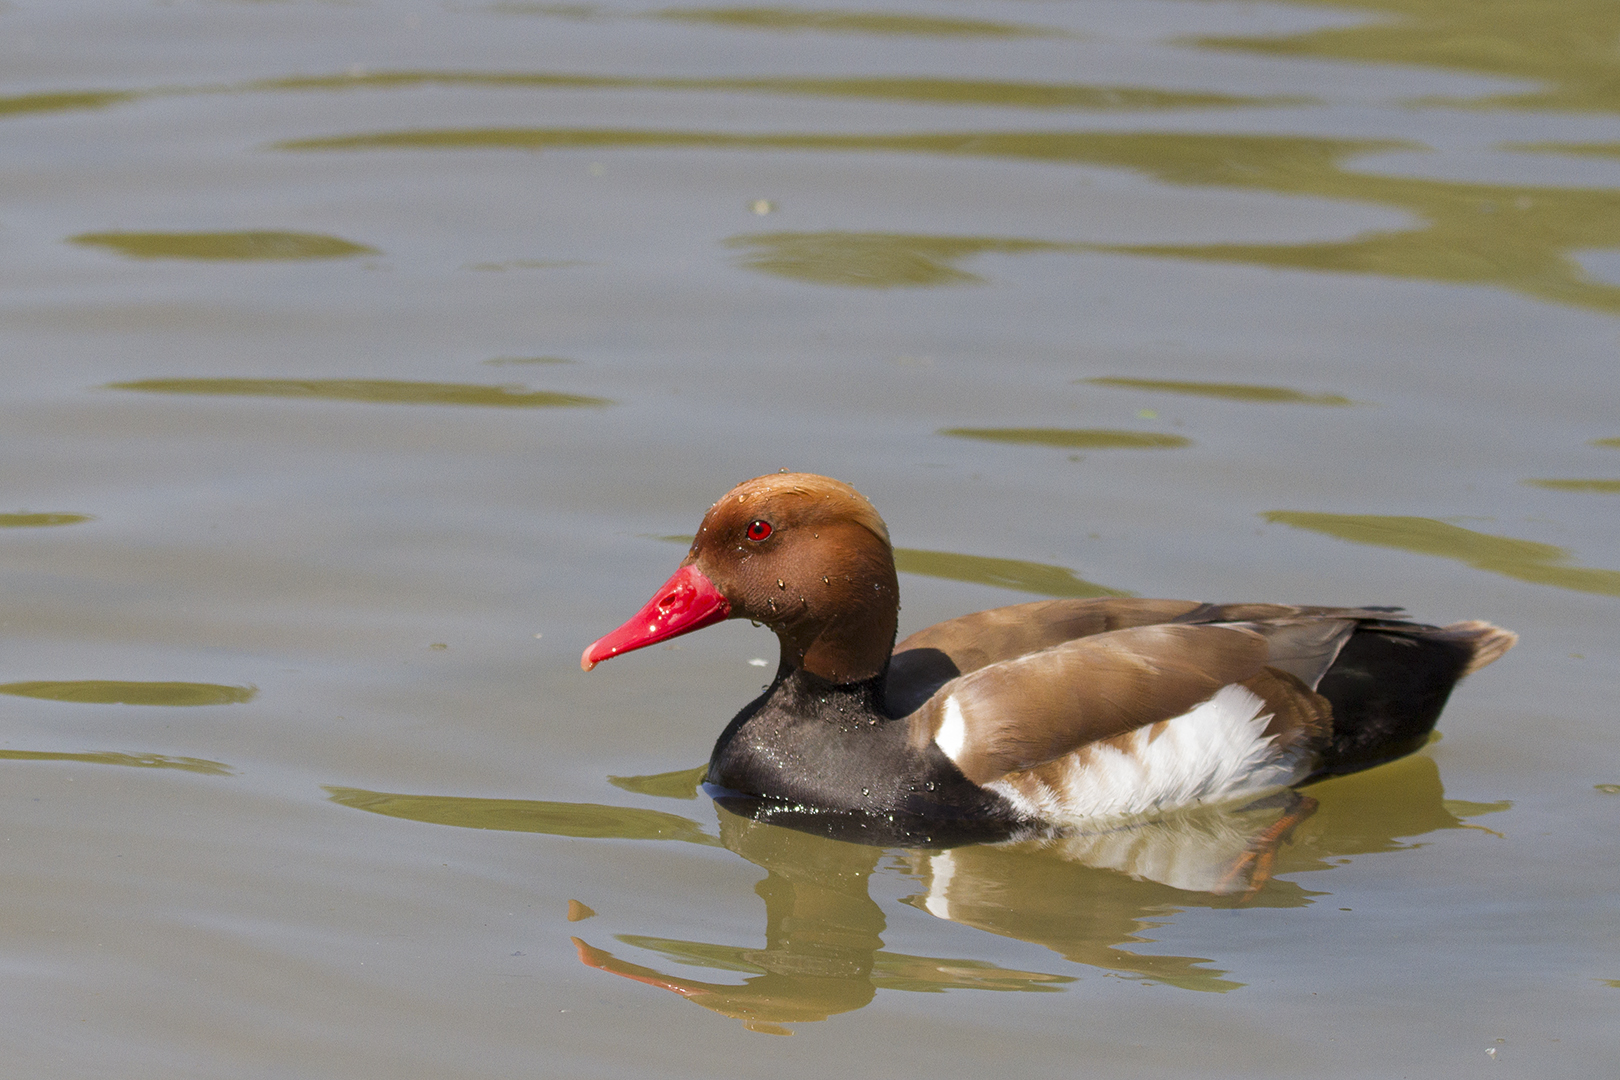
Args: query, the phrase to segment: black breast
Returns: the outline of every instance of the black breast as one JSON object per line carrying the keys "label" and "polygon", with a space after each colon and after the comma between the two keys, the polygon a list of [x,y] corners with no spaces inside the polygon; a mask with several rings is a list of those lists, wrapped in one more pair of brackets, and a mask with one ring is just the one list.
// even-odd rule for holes
{"label": "black breast", "polygon": [[788,673],[734,719],[717,742],[707,778],[730,808],[745,812],[807,829],[806,819],[823,818],[830,827],[838,817],[863,819],[856,832],[869,842],[892,842],[867,836],[874,819],[895,827],[902,833],[973,830],[980,835],[1004,835],[1022,823],[1005,798],[970,783],[930,740],[922,749],[912,747],[906,720],[885,717],[881,705],[881,677],[862,683],[837,686],[801,671]]}

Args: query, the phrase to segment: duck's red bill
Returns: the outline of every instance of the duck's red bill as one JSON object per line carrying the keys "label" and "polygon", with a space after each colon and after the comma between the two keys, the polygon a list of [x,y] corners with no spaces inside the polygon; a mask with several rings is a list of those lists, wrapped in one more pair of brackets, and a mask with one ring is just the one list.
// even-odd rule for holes
{"label": "duck's red bill", "polygon": [[586,648],[581,659],[582,670],[588,671],[603,660],[708,626],[730,616],[730,604],[716,586],[693,564],[682,567],[661,587],[640,611],[623,625]]}

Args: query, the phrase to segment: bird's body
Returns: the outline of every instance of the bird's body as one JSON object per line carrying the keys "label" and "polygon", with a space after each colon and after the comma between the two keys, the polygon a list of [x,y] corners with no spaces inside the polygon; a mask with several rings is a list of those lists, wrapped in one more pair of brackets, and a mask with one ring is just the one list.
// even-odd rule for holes
{"label": "bird's body", "polygon": [[756,619],[776,632],[783,648],[776,679],[721,733],[707,778],[724,796],[791,820],[808,816],[884,822],[904,832],[972,836],[1148,816],[1189,806],[1256,797],[1323,775],[1357,770],[1409,753],[1426,741],[1455,682],[1511,648],[1515,635],[1480,621],[1437,627],[1408,622],[1389,608],[1334,608],[1135,599],[1051,600],[996,609],[930,626],[895,645],[899,591],[886,527],[871,505],[848,485],[810,474],[774,474],[740,484],[710,509],[681,568],[635,618],[585,651],[583,666],[731,617]]}

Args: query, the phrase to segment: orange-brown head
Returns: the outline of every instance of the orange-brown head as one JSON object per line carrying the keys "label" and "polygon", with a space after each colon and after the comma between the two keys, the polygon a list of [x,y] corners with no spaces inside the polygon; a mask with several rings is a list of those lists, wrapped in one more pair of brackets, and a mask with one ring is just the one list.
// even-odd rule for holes
{"label": "orange-brown head", "polygon": [[781,640],[784,662],[839,684],[867,679],[883,671],[894,642],[898,613],[898,588],[887,528],[871,504],[848,484],[814,474],[780,473],[762,476],[739,485],[709,508],[680,569],[635,617],[585,650],[581,665],[588,671],[601,660],[710,625],[725,618],[748,618],[772,628]]}

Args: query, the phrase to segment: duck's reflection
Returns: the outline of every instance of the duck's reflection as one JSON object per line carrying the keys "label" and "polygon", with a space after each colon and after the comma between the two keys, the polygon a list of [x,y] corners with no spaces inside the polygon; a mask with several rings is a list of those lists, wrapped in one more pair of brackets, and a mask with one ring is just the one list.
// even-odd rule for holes
{"label": "duck's reflection", "polygon": [[[1073,976],[1006,969],[981,961],[913,956],[882,950],[885,914],[867,890],[873,872],[899,874],[916,884],[904,902],[938,917],[1049,948],[1066,959],[1124,976],[1195,990],[1221,992],[1243,986],[1208,958],[1137,952],[1152,931],[1188,907],[1304,906],[1318,895],[1285,877],[1339,866],[1353,856],[1408,847],[1416,837],[1444,829],[1475,828],[1464,819],[1509,806],[1446,801],[1434,761],[1421,755],[1310,788],[1318,810],[1290,827],[1259,889],[1249,891],[1255,843],[1301,806],[1297,798],[1271,799],[1243,807],[1213,809],[1090,834],[954,847],[879,847],[802,831],[719,807],[719,842],[767,872],[755,889],[765,904],[765,940],[761,947],[627,935],[617,941],[662,959],[648,967],[575,937],[580,959],[588,966],[666,989],[760,1031],[787,1033],[780,1025],[824,1018],[863,1007],[879,989],[938,992],[953,989],[1051,992]],[[693,821],[660,811],[579,804],[411,796],[333,788],[332,800],[358,809],[442,824],[583,836],[716,842]],[[700,771],[614,781],[627,790],[688,797]]]}
{"label": "duck's reflection", "polygon": [[886,855],[883,849],[820,837],[745,818],[721,808],[720,839],[729,848],[768,872],[754,889],[766,904],[764,947],[752,948],[621,934],[619,941],[658,954],[679,965],[747,975],[741,983],[709,981],[637,965],[574,938],[581,960],[587,965],[667,989],[721,1014],[741,1019],[753,1030],[786,1035],[782,1023],[818,1020],[865,1006],[879,988],[936,991],[948,989],[1048,990],[1073,978],[1041,973],[1009,970],[979,961],[912,956],[882,951],[885,915],[868,894],[868,879]]}

